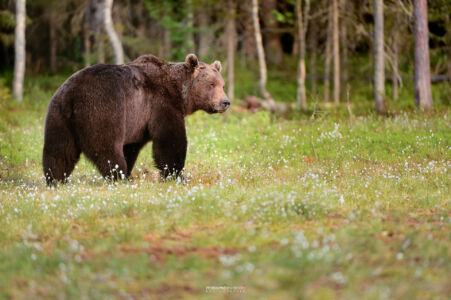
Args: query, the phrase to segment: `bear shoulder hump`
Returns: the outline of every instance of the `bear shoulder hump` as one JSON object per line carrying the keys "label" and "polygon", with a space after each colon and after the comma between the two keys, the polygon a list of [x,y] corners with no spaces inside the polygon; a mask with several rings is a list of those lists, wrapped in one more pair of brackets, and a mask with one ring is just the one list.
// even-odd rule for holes
{"label": "bear shoulder hump", "polygon": [[157,66],[160,67],[166,63],[161,59],[153,55],[143,55],[141,56],[140,56],[129,64],[132,65],[143,65],[152,64]]}

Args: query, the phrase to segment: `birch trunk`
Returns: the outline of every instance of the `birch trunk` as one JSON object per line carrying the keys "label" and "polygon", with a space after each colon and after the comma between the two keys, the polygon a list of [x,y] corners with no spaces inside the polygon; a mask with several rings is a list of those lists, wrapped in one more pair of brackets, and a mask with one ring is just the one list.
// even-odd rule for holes
{"label": "birch trunk", "polygon": [[374,0],[374,15],[375,19],[374,26],[374,54],[375,58],[374,69],[374,84],[375,108],[378,113],[384,113],[385,109],[384,104],[385,90],[384,83],[385,85],[384,62],[384,35],[383,4],[383,0]]}
{"label": "birch trunk", "polygon": [[305,61],[305,54],[306,50],[305,41],[306,30],[304,22],[302,12],[302,5],[301,0],[296,0],[296,12],[297,28],[298,32],[297,32],[299,44],[299,51],[298,74],[298,83],[297,94],[296,98],[298,107],[303,110],[307,110],[306,92],[305,83],[306,74]]}
{"label": "birch trunk", "polygon": [[[292,53],[291,53],[293,57],[295,57],[299,55],[300,48],[299,45],[299,37],[297,33],[297,31],[294,35],[293,45],[292,49]],[[295,6],[297,5],[297,1],[299,0],[296,0]]]}
{"label": "birch trunk", "polygon": [[258,13],[258,0],[252,0],[252,17],[254,28],[254,32],[258,57],[260,74],[259,87],[261,95],[269,102],[272,107],[271,111],[275,109],[275,105],[274,101],[269,93],[266,89],[267,75],[267,70],[266,66],[265,55],[263,46]]}
{"label": "birch trunk", "polygon": [[104,13],[104,24],[105,30],[112,45],[115,57],[115,63],[118,64],[123,64],[124,62],[124,58],[123,49],[119,38],[115,30],[114,29],[112,19],[112,12],[113,0],[105,0]]}
{"label": "birch trunk", "polygon": [[431,91],[430,66],[429,54],[428,33],[427,0],[414,0],[414,21],[415,51],[415,103],[417,107],[426,110],[430,109],[433,105]]}
{"label": "birch trunk", "polygon": [[16,14],[15,37],[15,58],[14,69],[13,90],[13,94],[17,101],[21,102],[23,98],[23,84],[25,68],[26,59],[25,55],[26,49],[25,33],[26,25],[25,21],[26,15],[26,0],[16,0]]}

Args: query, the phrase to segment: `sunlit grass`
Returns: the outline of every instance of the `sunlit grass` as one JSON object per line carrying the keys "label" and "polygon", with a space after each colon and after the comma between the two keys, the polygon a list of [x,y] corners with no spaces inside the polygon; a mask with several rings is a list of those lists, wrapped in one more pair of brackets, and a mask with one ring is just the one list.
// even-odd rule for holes
{"label": "sunlit grass", "polygon": [[[448,107],[431,115],[399,112],[390,117],[358,114],[351,120],[346,108],[335,109],[320,105],[316,117],[301,114],[286,120],[263,112],[255,114],[233,111],[225,115],[208,115],[200,112],[186,118],[189,145],[186,169],[186,184],[159,181],[156,170],[152,166],[151,147],[147,146],[140,155],[131,182],[113,184],[103,181],[93,166],[82,158],[67,184],[56,189],[47,188],[42,176],[41,163],[44,118],[50,90],[64,79],[56,77],[53,83],[47,79],[29,84],[25,104],[1,103],[0,134],[0,298],[74,298],[193,298],[230,297],[290,299],[296,298],[329,299],[335,298],[396,299],[432,298],[447,299],[451,291],[449,287],[451,247],[450,212],[451,125]],[[246,288],[243,294],[206,293],[207,286],[237,286]],[[39,84],[48,85],[48,91],[40,91]]]}

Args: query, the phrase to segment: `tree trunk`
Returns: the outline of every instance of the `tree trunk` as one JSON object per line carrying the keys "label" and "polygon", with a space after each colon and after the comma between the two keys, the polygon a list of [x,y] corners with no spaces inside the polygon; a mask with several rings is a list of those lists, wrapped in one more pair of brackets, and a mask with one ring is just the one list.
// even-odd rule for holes
{"label": "tree trunk", "polygon": [[279,27],[274,15],[273,10],[277,10],[277,0],[266,0],[262,2],[262,14],[264,17],[263,22],[264,20],[265,36],[265,49],[267,56],[268,62],[274,64],[278,64],[282,63],[283,58],[283,54],[282,47],[280,40],[280,35],[278,31]]}
{"label": "tree trunk", "polygon": [[384,83],[385,85],[384,62],[384,35],[383,4],[383,0],[374,0],[374,54],[375,58],[374,67],[374,87],[375,105],[377,113],[385,113],[384,101],[385,93]]}
{"label": "tree trunk", "polygon": [[229,99],[234,100],[234,59],[236,44],[236,36],[235,21],[236,5],[234,0],[228,0],[228,7],[229,13],[228,11],[227,30],[227,43],[228,47],[227,52],[227,67],[228,89],[228,95]]}
{"label": "tree trunk", "polygon": [[198,31],[199,44],[198,51],[200,58],[206,58],[210,54],[209,51],[210,46],[213,39],[213,33],[210,29],[210,11],[203,8],[209,4],[205,0],[201,1],[202,7],[198,9],[196,14],[198,21],[199,26]]}
{"label": "tree trunk", "polygon": [[448,71],[448,75],[449,87],[449,92],[450,92],[449,96],[451,100],[451,51],[447,50],[449,51],[448,62],[448,68],[447,66]]}
{"label": "tree trunk", "polygon": [[311,88],[311,92],[314,96],[316,94],[316,90],[317,72],[316,64],[317,60],[318,44],[318,26],[311,26],[309,37],[309,50],[310,56],[309,63],[309,67],[311,78],[310,82]]}
{"label": "tree trunk", "polygon": [[114,29],[112,19],[112,12],[113,0],[105,0],[104,13],[104,22],[105,30],[112,45],[115,57],[115,63],[118,64],[123,64],[124,62],[124,57],[122,45],[116,32]]}
{"label": "tree trunk", "polygon": [[393,61],[392,65],[393,69],[392,79],[393,87],[393,99],[396,100],[399,98],[399,62],[398,64],[399,56],[398,49],[399,45],[397,41],[395,41],[393,47]]}
{"label": "tree trunk", "polygon": [[[297,101],[297,105],[303,110],[307,109],[306,93],[305,82],[306,75],[305,60],[305,53],[306,51],[305,40],[307,20],[305,18],[305,24],[304,24],[302,12],[302,5],[301,0],[296,0],[296,11],[297,29],[297,33],[299,44],[299,51],[298,74],[298,79],[297,98],[296,96]],[[307,3],[310,0],[306,0]],[[305,5],[308,6],[308,4]]]}
{"label": "tree trunk", "polygon": [[91,61],[91,34],[90,21],[91,17],[90,8],[89,2],[86,7],[85,14],[83,22],[83,35],[84,53],[85,67],[89,66]]}
{"label": "tree trunk", "polygon": [[195,52],[194,31],[193,33],[194,26],[193,17],[193,5],[191,0],[187,0],[187,12],[188,10],[187,17],[187,26],[188,30],[187,35],[188,33],[187,40],[187,45],[188,52],[193,53]]}
{"label": "tree trunk", "polygon": [[90,25],[90,29],[94,32],[94,39],[97,50],[97,63],[105,63],[104,38],[103,30],[105,21],[104,22],[105,2],[102,0],[88,0],[89,20]]}
{"label": "tree trunk", "polygon": [[[255,37],[252,18],[243,18],[244,32],[244,46],[243,44],[244,51],[246,58],[248,58],[252,60],[255,58],[255,48],[256,50],[255,41]],[[252,14],[252,1],[247,1],[243,3],[245,14],[246,13]]]}
{"label": "tree trunk", "polygon": [[340,64],[339,41],[339,24],[338,20],[339,16],[338,0],[332,0],[333,2],[332,12],[333,16],[333,54],[334,70],[333,74],[334,80],[334,103],[338,104],[340,99]]}
{"label": "tree trunk", "polygon": [[[299,44],[299,37],[297,33],[295,33],[294,36],[293,41],[293,45],[291,54],[293,57],[297,57],[299,54],[300,49]],[[297,4],[297,3],[295,3],[295,7]],[[297,0],[295,1],[297,2]]]}
{"label": "tree trunk", "polygon": [[17,101],[21,102],[23,98],[23,84],[25,68],[26,59],[25,54],[26,49],[25,46],[25,30],[26,24],[25,20],[26,16],[26,0],[16,0],[16,14],[15,37],[15,58],[14,69],[13,90],[13,94]]}
{"label": "tree trunk", "polygon": [[257,53],[258,57],[260,74],[259,87],[261,95],[268,101],[269,101],[272,105],[274,101],[269,93],[266,89],[267,75],[267,71],[265,58],[264,47],[263,49],[262,39],[259,21],[258,10],[258,0],[252,0],[252,17],[254,28],[255,39],[255,43],[257,48]]}
{"label": "tree trunk", "polygon": [[325,56],[324,87],[324,100],[327,102],[331,101],[330,100],[330,66],[332,51],[332,13],[330,7],[328,9],[328,21],[327,36],[325,48]]}
{"label": "tree trunk", "polygon": [[414,0],[414,25],[415,47],[415,102],[416,106],[424,110],[428,110],[433,106],[431,90],[430,67],[428,33],[427,0]]}
{"label": "tree trunk", "polygon": [[105,62],[105,54],[104,37],[102,33],[98,33],[96,37],[98,54],[98,63],[104,64]]}
{"label": "tree trunk", "polygon": [[54,11],[52,10],[51,9],[50,15],[49,26],[50,46],[50,69],[52,74],[55,74],[57,66],[56,65],[57,46],[56,35],[55,20],[56,16]]}
{"label": "tree trunk", "polygon": [[208,44],[209,44],[207,40],[208,23],[208,17],[207,12],[202,10],[203,11],[199,12],[198,18],[199,22],[199,44],[198,53],[201,58],[202,58],[208,55]]}
{"label": "tree trunk", "polygon": [[[449,43],[451,39],[451,31],[448,31],[447,38],[449,45],[448,49],[447,62],[447,70],[449,86],[449,96],[451,100],[451,43]],[[445,23],[447,28],[451,28],[451,18],[448,13],[445,19],[446,21]]]}
{"label": "tree trunk", "polygon": [[393,70],[392,75],[393,91],[393,95],[392,95],[394,100],[397,100],[399,96],[399,90],[398,92],[399,86],[399,28],[398,28],[400,24],[399,19],[402,16],[398,13],[396,13],[394,23],[392,37],[393,44],[392,45],[393,49],[392,68]]}
{"label": "tree trunk", "polygon": [[[342,16],[341,29],[340,34],[342,49],[341,47],[342,52],[341,67],[342,77],[341,75],[342,85],[346,86],[348,82],[349,78],[348,77],[348,68],[347,64],[348,58],[348,50],[347,29],[347,24],[348,24],[346,16]],[[341,11],[344,12],[348,12],[348,5],[347,0],[340,0]]]}
{"label": "tree trunk", "polygon": [[163,34],[163,46],[166,58],[171,58],[172,54],[172,47],[171,34],[170,29],[166,28],[162,26]]}

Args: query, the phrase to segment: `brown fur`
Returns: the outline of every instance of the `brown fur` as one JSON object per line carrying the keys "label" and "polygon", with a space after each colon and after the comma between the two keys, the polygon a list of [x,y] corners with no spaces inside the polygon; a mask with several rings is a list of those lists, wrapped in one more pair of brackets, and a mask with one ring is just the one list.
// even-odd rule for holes
{"label": "brown fur", "polygon": [[198,110],[203,110],[209,113],[224,112],[229,106],[223,103],[227,97],[224,91],[224,81],[219,72],[221,68],[219,61],[209,65],[199,61],[195,55],[189,54],[184,63],[168,63],[152,55],[143,55],[129,64],[119,65],[107,65],[101,64],[86,68],[72,75],[56,92],[49,104],[45,127],[45,137],[43,153],[43,168],[48,185],[56,180],[64,182],[71,173],[82,152],[93,162],[105,178],[124,178],[130,175],[140,150],[147,142],[152,141],[154,161],[163,178],[173,175],[182,176],[185,161],[187,145],[184,117]]}

